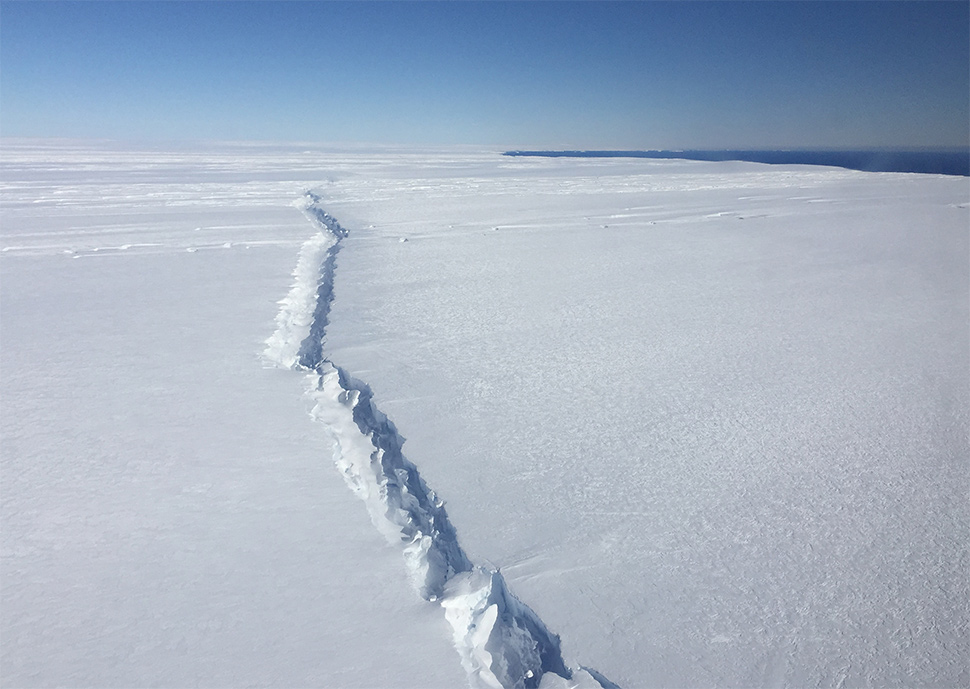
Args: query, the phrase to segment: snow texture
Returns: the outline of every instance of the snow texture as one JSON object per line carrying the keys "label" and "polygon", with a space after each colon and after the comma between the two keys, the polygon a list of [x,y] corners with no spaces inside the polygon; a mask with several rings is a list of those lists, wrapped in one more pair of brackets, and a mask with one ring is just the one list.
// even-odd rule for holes
{"label": "snow texture", "polygon": [[968,683],[967,585],[968,351],[968,180],[954,177],[735,163],[506,159],[500,163],[437,164],[337,181],[326,188],[327,209],[356,230],[343,244],[327,345],[333,359],[366,379],[381,407],[408,438],[408,454],[440,494],[470,558],[497,563],[509,585],[561,637],[565,657],[578,657],[622,686],[960,686]]}
{"label": "snow texture", "polygon": [[365,503],[375,527],[393,544],[401,544],[408,573],[423,599],[439,602],[454,631],[454,641],[472,685],[484,689],[535,689],[547,673],[570,681],[574,675],[562,658],[559,638],[550,632],[536,614],[510,592],[500,571],[473,564],[462,550],[441,499],[425,484],[416,467],[401,454],[404,441],[391,421],[373,405],[371,389],[323,357],[323,345],[333,291],[335,258],[346,232],[320,205],[320,196],[308,191],[301,208],[322,229],[302,246],[290,293],[282,302],[276,331],[267,341],[266,358],[285,368],[310,369],[312,417],[324,424],[334,440],[334,461],[351,490]]}
{"label": "snow texture", "polygon": [[[0,669],[4,686],[319,686],[359,689],[538,683],[539,687],[968,687],[970,353],[970,191],[964,178],[724,162],[512,158],[477,150],[334,149],[300,145],[231,145],[172,151],[62,142],[4,142],[0,171],[0,437],[0,576]],[[542,649],[573,675],[530,669],[545,662]],[[332,216],[354,231],[336,244]]]}
{"label": "snow texture", "polygon": [[16,145],[4,141],[0,169],[0,474],[0,683],[5,687],[296,687],[450,689],[467,684],[442,614],[413,593],[396,552],[388,548],[329,460],[331,444],[323,428],[308,417],[299,390],[303,376],[261,366],[260,355],[302,244],[313,230],[292,202],[321,180],[318,154],[234,146],[175,152],[62,142]]}

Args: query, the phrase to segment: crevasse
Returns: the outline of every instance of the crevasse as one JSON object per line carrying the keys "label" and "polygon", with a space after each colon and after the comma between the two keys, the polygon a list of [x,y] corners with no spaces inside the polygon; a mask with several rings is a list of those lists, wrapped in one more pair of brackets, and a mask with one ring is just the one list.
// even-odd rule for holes
{"label": "crevasse", "polygon": [[319,231],[303,244],[295,270],[293,286],[281,303],[274,334],[266,341],[264,356],[279,367],[308,370],[308,394],[315,403],[310,415],[326,427],[333,441],[333,460],[350,488],[364,502],[374,525],[392,543],[401,546],[409,575],[423,599],[441,604],[454,635],[454,642],[472,686],[487,689],[522,689],[562,687],[614,687],[598,674],[568,667],[561,654],[559,637],[549,631],[537,615],[509,591],[501,572],[472,563],[463,551],[441,500],[421,477],[417,469],[402,453],[403,438],[389,419],[376,407],[369,387],[323,357],[323,344],[333,295],[335,259],[347,231],[321,207],[321,198],[308,190],[298,205]]}

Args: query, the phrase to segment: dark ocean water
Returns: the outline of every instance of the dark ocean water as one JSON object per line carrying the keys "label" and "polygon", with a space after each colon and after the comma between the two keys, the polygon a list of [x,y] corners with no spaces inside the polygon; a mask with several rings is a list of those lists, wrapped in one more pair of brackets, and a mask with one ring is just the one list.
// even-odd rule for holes
{"label": "dark ocean water", "polygon": [[508,151],[503,155],[512,156],[568,157],[622,157],[664,159],[684,159],[710,161],[742,161],[773,164],[801,164],[834,166],[864,171],[925,173],[970,176],[970,149],[964,150],[891,151],[885,150],[734,150],[634,151]]}

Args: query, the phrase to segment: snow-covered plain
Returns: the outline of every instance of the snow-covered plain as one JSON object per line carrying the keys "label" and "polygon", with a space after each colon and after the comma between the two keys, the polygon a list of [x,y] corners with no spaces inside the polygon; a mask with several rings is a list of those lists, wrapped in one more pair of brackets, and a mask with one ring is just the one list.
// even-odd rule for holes
{"label": "snow-covered plain", "polygon": [[[72,144],[4,141],[0,217],[0,403],[2,411],[2,651],[0,679],[5,686],[208,686],[449,687],[488,682],[479,650],[455,654],[460,592],[414,586],[400,553],[371,525],[382,517],[356,498],[334,464],[332,438],[354,430],[330,403],[358,384],[407,440],[402,453],[441,500],[468,563],[498,569],[510,591],[561,639],[563,660],[622,686],[964,686],[968,685],[968,410],[970,406],[970,190],[964,178],[739,163],[504,158],[489,151],[332,150],[244,145],[167,152]],[[285,349],[287,308],[298,340],[312,330],[317,294],[299,291],[298,257],[314,281],[334,245],[314,208],[348,230],[332,263],[332,296],[321,354],[359,382],[270,367]]]}

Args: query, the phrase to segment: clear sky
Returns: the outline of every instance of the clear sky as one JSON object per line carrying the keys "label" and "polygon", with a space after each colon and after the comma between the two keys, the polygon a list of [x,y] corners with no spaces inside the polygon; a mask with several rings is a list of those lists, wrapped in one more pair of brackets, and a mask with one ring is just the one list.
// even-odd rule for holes
{"label": "clear sky", "polygon": [[515,147],[572,148],[722,148],[967,146],[970,139],[970,2],[886,2],[438,2],[434,3],[332,2],[4,2],[0,6],[0,133],[4,136],[61,136],[151,140],[240,139],[439,144],[463,143]]}

